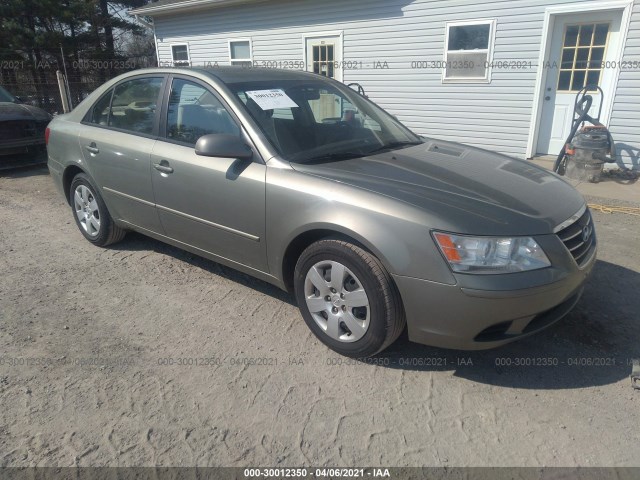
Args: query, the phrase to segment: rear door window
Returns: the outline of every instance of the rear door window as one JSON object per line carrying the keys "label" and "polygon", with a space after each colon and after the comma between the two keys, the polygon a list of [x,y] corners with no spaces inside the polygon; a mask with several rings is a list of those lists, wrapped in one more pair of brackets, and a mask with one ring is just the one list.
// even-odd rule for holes
{"label": "rear door window", "polygon": [[152,78],[138,78],[124,82],[116,87],[112,99],[108,126],[141,134],[153,134],[155,119],[160,90],[163,82],[163,77],[154,77]]}

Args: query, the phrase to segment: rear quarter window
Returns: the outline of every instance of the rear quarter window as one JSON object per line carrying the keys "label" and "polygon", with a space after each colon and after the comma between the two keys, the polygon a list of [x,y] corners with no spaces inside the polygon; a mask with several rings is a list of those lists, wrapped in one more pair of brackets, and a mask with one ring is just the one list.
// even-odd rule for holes
{"label": "rear quarter window", "polygon": [[101,125],[108,125],[109,117],[109,112],[111,100],[113,89],[111,89],[98,100],[89,111],[85,117],[84,121],[94,124]]}

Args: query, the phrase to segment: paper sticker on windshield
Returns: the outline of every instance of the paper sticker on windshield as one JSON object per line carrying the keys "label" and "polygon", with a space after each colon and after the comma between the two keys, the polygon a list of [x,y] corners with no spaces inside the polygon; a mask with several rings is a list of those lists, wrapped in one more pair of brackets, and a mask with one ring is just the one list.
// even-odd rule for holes
{"label": "paper sticker on windshield", "polygon": [[299,106],[289,97],[286,94],[282,89],[273,89],[269,90],[246,91],[246,95],[255,101],[262,110],[267,110],[289,108],[295,108]]}

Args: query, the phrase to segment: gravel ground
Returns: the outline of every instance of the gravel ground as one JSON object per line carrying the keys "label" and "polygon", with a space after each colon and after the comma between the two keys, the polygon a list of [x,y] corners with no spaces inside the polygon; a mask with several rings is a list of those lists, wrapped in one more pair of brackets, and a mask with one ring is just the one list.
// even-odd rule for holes
{"label": "gravel ground", "polygon": [[[290,296],[265,283],[134,233],[109,250],[92,247],[77,230],[68,207],[55,190],[45,168],[5,174],[0,180],[0,377],[0,466],[576,466],[640,466],[640,393],[630,386],[631,359],[640,358],[639,294],[640,278],[640,217],[594,213],[600,241],[600,259],[580,305],[559,324],[538,335],[497,350],[475,353],[447,351],[409,343],[404,336],[380,357],[355,364],[328,351],[309,333]],[[522,360],[558,366],[517,366]]]}

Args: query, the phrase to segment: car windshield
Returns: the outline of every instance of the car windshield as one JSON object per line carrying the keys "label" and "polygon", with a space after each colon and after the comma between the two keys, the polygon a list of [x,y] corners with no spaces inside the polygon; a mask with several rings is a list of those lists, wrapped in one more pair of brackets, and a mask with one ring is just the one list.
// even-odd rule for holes
{"label": "car windshield", "polygon": [[0,102],[14,102],[16,101],[16,97],[15,97],[2,87],[0,85]]}
{"label": "car windshield", "polygon": [[259,81],[228,84],[230,88],[239,99],[267,137],[283,158],[294,163],[314,163],[347,159],[423,143],[421,139],[380,108],[351,89],[336,82],[310,79],[303,80]]}

